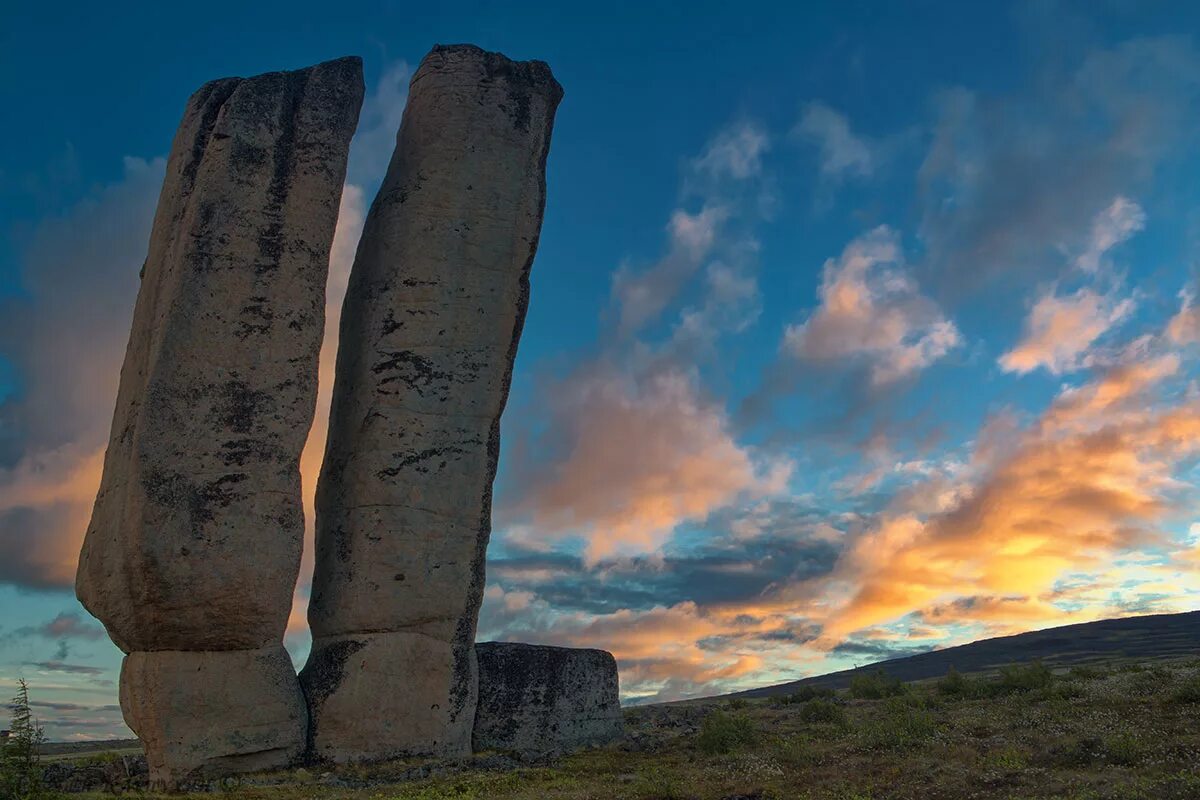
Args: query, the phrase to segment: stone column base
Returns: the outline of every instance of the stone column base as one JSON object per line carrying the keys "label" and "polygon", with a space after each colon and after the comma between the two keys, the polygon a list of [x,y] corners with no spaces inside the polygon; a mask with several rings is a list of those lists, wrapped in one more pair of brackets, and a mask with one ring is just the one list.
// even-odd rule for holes
{"label": "stone column base", "polygon": [[314,759],[339,763],[380,760],[408,756],[460,757],[469,755],[477,691],[476,668],[473,647],[462,648],[426,635],[407,632],[388,632],[315,637],[308,661],[299,675],[310,713],[309,753]]}
{"label": "stone column base", "polygon": [[187,781],[288,766],[304,754],[307,712],[290,657],[280,644],[255,650],[132,652],[124,658],[120,679],[120,704],[126,722],[145,744],[151,784],[156,787],[172,789]]}

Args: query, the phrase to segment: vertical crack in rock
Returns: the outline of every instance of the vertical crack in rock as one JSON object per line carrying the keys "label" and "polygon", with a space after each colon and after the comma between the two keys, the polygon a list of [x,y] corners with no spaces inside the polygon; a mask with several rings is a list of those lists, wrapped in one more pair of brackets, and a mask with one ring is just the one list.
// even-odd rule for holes
{"label": "vertical crack in rock", "polygon": [[[321,690],[308,692],[313,757],[344,762],[416,754],[459,755],[470,751],[477,685],[473,643],[484,584],[484,563],[491,525],[492,488],[499,452],[499,426],[529,298],[529,278],[545,205],[545,170],[553,121],[563,91],[544,62],[516,62],[470,45],[436,46],[414,74],[395,152],[363,229],[343,311],[328,445],[317,494],[317,550],[310,618],[314,648],[300,680]],[[330,681],[325,651],[348,641],[361,645]]]}
{"label": "vertical crack in rock", "polygon": [[364,92],[360,59],[344,58],[301,70],[211,81],[191,96],[174,141],[158,205],[122,373],[102,481],[79,561],[77,596],[126,653],[120,696],[126,720],[145,742],[154,782],[169,786],[191,776],[281,765],[304,751],[307,712],[290,660],[281,646],[300,560],[303,530],[298,462],[314,414],[328,262],[348,153]]}

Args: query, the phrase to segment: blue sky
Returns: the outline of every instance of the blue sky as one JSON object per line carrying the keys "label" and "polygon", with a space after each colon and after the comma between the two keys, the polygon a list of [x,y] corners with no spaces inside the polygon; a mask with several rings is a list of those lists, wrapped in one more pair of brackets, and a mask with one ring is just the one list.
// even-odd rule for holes
{"label": "blue sky", "polygon": [[[504,436],[481,637],[606,647],[618,655],[627,700],[673,698],[761,684],[988,635],[1107,616],[1200,608],[1200,526],[1196,526],[1200,314],[1192,304],[1200,230],[1200,46],[1196,12],[1179,3],[1102,3],[690,4],[603,5],[343,3],[209,4],[201,16],[163,4],[63,9],[47,5],[8,10],[0,37],[1,103],[18,113],[0,132],[0,690],[25,675],[52,736],[84,738],[121,733],[115,686],[120,654],[72,597],[73,564],[90,509],[163,162],[187,95],[212,78],[294,68],[350,53],[364,56],[369,93],[352,151],[330,285],[345,277],[361,218],[385,169],[411,71],[434,43],[464,42],[550,63],[565,90],[550,154],[546,215]],[[303,663],[306,562],[287,644]]]}

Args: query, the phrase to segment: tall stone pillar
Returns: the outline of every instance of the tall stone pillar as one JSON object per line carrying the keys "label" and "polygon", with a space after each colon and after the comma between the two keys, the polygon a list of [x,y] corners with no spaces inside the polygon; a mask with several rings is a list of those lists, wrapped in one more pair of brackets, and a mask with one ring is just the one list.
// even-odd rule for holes
{"label": "tall stone pillar", "polygon": [[491,496],[499,449],[499,426],[528,300],[530,271],[540,231],[545,197],[545,168],[553,120],[562,91],[544,62],[517,62],[469,45],[435,47],[415,72],[391,164],[364,226],[343,310],[329,438],[318,489],[316,566],[309,618],[314,634],[313,650],[301,676],[311,716],[311,753],[322,760],[349,761],[412,754],[455,755],[469,753],[477,690],[473,642],[484,583],[484,558],[490,532]]}
{"label": "tall stone pillar", "polygon": [[83,605],[101,620],[126,657],[121,674],[121,706],[127,722],[145,743],[153,782],[167,786],[192,777],[280,766],[304,751],[307,714],[298,682],[282,643],[301,556],[303,525],[298,460],[314,415],[328,263],[348,154],[364,92],[360,59],[345,58],[297,71],[212,81],[191,96],[172,147],[139,289],[101,485],[79,563],[76,588]]}

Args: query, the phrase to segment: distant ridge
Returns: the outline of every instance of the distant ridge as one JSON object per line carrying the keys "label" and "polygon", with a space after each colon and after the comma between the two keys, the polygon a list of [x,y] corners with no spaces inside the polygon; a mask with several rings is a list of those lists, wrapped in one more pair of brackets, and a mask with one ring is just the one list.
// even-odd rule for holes
{"label": "distant ridge", "polygon": [[804,686],[844,689],[855,676],[881,669],[902,681],[917,681],[943,676],[952,665],[962,673],[991,671],[1013,663],[1040,659],[1049,667],[1063,667],[1112,660],[1145,661],[1200,656],[1200,610],[1182,613],[1129,617],[1074,624],[1002,637],[997,637],[926,653],[883,661],[861,667],[720,696],[749,698],[787,695]]}

